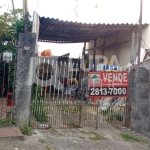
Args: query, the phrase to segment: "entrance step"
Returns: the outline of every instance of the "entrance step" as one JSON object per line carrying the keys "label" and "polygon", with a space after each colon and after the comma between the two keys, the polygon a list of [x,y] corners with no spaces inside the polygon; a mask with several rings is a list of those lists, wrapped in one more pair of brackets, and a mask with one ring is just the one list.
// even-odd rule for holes
{"label": "entrance step", "polygon": [[8,138],[12,137],[19,138],[23,138],[23,136],[19,128],[17,127],[3,127],[5,128],[0,128],[0,138]]}

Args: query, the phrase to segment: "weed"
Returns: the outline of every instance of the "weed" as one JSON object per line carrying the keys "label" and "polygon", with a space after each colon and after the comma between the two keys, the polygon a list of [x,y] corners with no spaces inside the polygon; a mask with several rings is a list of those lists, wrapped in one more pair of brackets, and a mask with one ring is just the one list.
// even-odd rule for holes
{"label": "weed", "polygon": [[115,114],[113,113],[108,115],[108,120],[111,121],[116,120],[123,121],[123,116],[120,114]]}
{"label": "weed", "polygon": [[57,132],[55,128],[51,127],[51,129],[53,132]]}
{"label": "weed", "polygon": [[47,142],[43,139],[39,139],[39,142],[41,143],[45,143]]}
{"label": "weed", "polygon": [[61,133],[56,134],[59,136],[63,136],[63,134]]}
{"label": "weed", "polygon": [[127,134],[121,134],[122,138],[127,141],[132,141],[141,142],[141,140],[137,138]]}
{"label": "weed", "polygon": [[[44,92],[43,88],[38,86],[39,85],[33,84],[33,95],[32,99],[33,99],[32,103],[31,110],[33,117],[37,118],[36,119],[36,121],[41,122],[47,122],[48,117],[48,113],[46,107],[43,102],[44,102],[44,98],[43,95],[40,94]],[[37,93],[38,97],[36,95]]]}
{"label": "weed", "polygon": [[44,101],[42,97],[40,98],[34,99],[33,102],[32,108],[31,108],[33,116],[35,117],[38,122],[47,122],[48,117],[48,113],[45,106],[44,107],[43,101]]}
{"label": "weed", "polygon": [[59,107],[58,107],[60,111],[65,112],[77,112],[81,109],[80,108],[79,106],[73,106],[63,105]]}
{"label": "weed", "polygon": [[109,115],[107,114],[112,113],[112,111],[109,107],[108,109],[104,110],[101,111],[101,114],[104,115]]}
{"label": "weed", "polygon": [[0,120],[0,125],[5,126],[12,124],[15,124],[14,120],[10,118],[5,119],[7,120]]}
{"label": "weed", "polygon": [[31,135],[31,127],[29,127],[27,122],[28,121],[24,122],[23,127],[20,129],[23,134],[27,135]]}
{"label": "weed", "polygon": [[81,134],[89,134],[85,131],[83,130],[79,132],[83,133]]}
{"label": "weed", "polygon": [[46,149],[47,150],[55,150],[55,149],[47,146]]}
{"label": "weed", "polygon": [[84,139],[85,139],[83,136],[79,136],[79,138]]}
{"label": "weed", "polygon": [[96,137],[89,137],[89,139],[94,140],[107,140],[107,138],[98,136],[94,136]]}
{"label": "weed", "polygon": [[92,140],[106,140],[108,138],[101,136],[100,136],[95,132],[90,132],[96,137],[88,137]]}

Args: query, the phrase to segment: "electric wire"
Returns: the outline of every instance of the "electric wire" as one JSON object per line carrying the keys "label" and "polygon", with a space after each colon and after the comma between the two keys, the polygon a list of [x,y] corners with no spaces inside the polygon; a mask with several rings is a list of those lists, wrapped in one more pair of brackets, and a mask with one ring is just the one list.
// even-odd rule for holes
{"label": "electric wire", "polygon": [[39,0],[38,0],[36,6],[35,10],[36,12],[39,2]]}

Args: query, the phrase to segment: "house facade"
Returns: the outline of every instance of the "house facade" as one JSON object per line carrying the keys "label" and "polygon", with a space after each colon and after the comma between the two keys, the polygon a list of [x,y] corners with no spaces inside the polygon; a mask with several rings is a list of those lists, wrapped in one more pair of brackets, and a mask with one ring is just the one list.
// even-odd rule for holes
{"label": "house facade", "polygon": [[[130,63],[135,64],[137,63],[138,45],[138,28],[134,28],[134,26],[131,30],[125,31],[116,32],[115,34],[109,35],[105,37],[101,37],[97,39],[96,40],[96,44],[94,40],[91,40],[91,41],[87,43],[87,49],[90,49],[89,51],[89,55],[93,55],[94,51],[93,52],[92,48],[94,48],[94,42],[96,46],[96,47],[100,47],[95,50],[95,54],[97,58],[101,55],[104,55],[110,61],[112,56],[115,55],[117,58],[120,65],[121,66],[125,66],[129,64]],[[141,54],[140,59],[142,63],[145,60],[149,59],[148,50],[149,52],[150,42],[150,25],[146,24],[142,26],[142,30],[141,47]],[[106,63],[108,62],[104,62],[102,63]],[[111,61],[110,63],[112,63]]]}

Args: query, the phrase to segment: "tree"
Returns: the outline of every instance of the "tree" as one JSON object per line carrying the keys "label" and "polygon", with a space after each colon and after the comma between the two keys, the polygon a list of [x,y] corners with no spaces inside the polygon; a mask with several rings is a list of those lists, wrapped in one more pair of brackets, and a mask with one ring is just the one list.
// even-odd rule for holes
{"label": "tree", "polygon": [[[3,81],[2,76],[3,78],[3,72],[8,70],[9,72],[4,73],[9,75],[8,76],[10,90],[12,90],[13,86],[14,78],[14,74],[16,54],[16,47],[18,43],[19,39],[19,33],[23,33],[24,32],[25,22],[23,16],[23,10],[21,9],[17,9],[13,12],[11,9],[9,13],[4,12],[1,16],[0,14],[0,53],[2,57],[3,52],[8,51],[12,53],[13,57],[13,61],[9,63],[4,63],[4,62],[0,60],[0,91],[2,91],[3,85]],[[30,29],[31,31],[32,24],[30,21]],[[14,18],[14,14],[15,12],[16,19]],[[4,71],[4,64],[6,69]]]}

